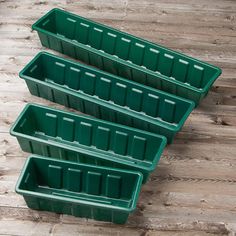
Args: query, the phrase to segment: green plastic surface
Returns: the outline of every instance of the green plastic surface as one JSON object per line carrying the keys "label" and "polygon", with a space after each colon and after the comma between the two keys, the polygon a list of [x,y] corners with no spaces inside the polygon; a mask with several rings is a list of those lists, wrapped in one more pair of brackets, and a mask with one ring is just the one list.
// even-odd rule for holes
{"label": "green plastic surface", "polygon": [[136,170],[140,172],[144,175],[144,183],[150,172],[154,170],[158,162],[166,144],[166,138],[162,136],[143,131],[125,126],[112,123],[83,115],[77,115],[73,113],[34,104],[28,104],[21,113],[10,131],[11,135],[16,136],[23,151],[30,152],[36,154],[78,162],[83,163],[127,169]]}
{"label": "green plastic surface", "polygon": [[40,39],[43,46],[53,49],[112,73],[146,85],[166,91],[185,98],[193,100],[197,105],[202,98],[206,95],[214,82],[221,73],[221,69],[209,64],[171,50],[164,47],[120,31],[59,9],[53,9],[35,23],[32,28],[37,31]]}
{"label": "green plastic surface", "polygon": [[123,124],[163,135],[167,138],[169,143],[173,140],[175,133],[181,129],[185,121],[195,106],[193,102],[132,81],[127,80],[109,73],[104,72],[94,68],[77,63],[46,53],[39,53],[20,73],[20,77],[25,79],[31,94],[48,99],[54,102],[73,108],[101,119]]}
{"label": "green plastic surface", "polygon": [[71,215],[78,217],[92,218],[92,219],[111,222],[121,224],[125,223],[130,213],[135,209],[141,186],[142,180],[142,174],[138,172],[104,167],[99,167],[90,165],[74,163],[61,160],[55,160],[48,158],[37,156],[32,156],[27,159],[16,186],[16,192],[23,195],[28,207],[37,210],[42,210]]}

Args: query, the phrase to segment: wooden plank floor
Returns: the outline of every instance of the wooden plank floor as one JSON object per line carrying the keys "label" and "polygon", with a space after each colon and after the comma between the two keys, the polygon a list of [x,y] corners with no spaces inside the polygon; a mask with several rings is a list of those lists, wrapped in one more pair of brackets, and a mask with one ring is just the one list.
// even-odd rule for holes
{"label": "wooden plank floor", "polygon": [[[71,0],[38,1],[26,0],[0,0],[0,235],[150,235],[235,235],[236,229],[236,0],[148,0],[139,1],[131,0],[83,0],[79,1]],[[14,192],[14,187],[21,168],[28,154],[22,152],[16,140],[9,135],[9,129],[19,113],[27,102],[34,102],[61,107],[30,95],[24,82],[18,78],[18,73],[33,56],[42,49],[36,33],[31,30],[32,23],[52,7],[59,7],[164,45],[168,47],[222,67],[223,73],[214,85],[208,96],[202,103],[190,116],[181,132],[177,136],[174,143],[166,148],[159,165],[147,184],[143,186],[138,203],[137,211],[131,215],[127,224],[122,226],[50,213],[34,211],[27,208],[22,198]]]}

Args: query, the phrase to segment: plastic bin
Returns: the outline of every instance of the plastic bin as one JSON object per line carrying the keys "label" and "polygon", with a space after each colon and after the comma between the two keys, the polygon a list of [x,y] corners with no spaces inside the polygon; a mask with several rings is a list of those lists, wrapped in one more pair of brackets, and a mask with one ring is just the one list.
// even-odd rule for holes
{"label": "plastic bin", "polygon": [[139,130],[125,126],[104,121],[83,115],[77,115],[73,113],[60,110],[39,105],[32,104],[28,104],[21,113],[12,127],[10,132],[12,136],[16,136],[23,151],[46,156],[83,163],[120,168],[135,170],[140,171],[144,176],[144,183],[150,172],[154,170],[160,158],[166,143],[166,138],[162,136]]}
{"label": "plastic bin", "polygon": [[125,223],[130,213],[135,210],[142,182],[142,174],[138,172],[104,167],[98,167],[90,165],[74,163],[66,161],[58,160],[38,156],[32,156],[27,159],[16,186],[16,192],[23,196],[29,208],[71,215],[78,217],[82,217],[121,224]]}
{"label": "plastic bin", "polygon": [[46,53],[39,53],[20,73],[20,77],[25,80],[30,91],[34,95],[45,98],[58,103],[78,110],[84,113],[106,120],[130,126],[163,135],[167,138],[169,143],[173,141],[174,136],[182,127],[185,121],[195,106],[192,101],[181,98],[122,78],[81,64]]}
{"label": "plastic bin", "polygon": [[112,73],[146,85],[166,91],[185,98],[193,100],[197,105],[202,98],[206,95],[214,82],[221,73],[221,69],[209,64],[171,50],[164,47],[120,31],[59,9],[53,9],[37,21],[31,28],[37,31],[40,39],[43,46],[53,49]]}

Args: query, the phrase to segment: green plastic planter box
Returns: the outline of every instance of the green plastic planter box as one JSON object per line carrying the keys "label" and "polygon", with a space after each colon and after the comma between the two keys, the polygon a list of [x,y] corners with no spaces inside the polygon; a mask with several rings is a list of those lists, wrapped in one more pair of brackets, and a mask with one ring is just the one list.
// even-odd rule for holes
{"label": "green plastic planter box", "polygon": [[169,143],[173,141],[174,136],[181,128],[194,107],[193,102],[132,81],[127,80],[109,73],[65,59],[46,53],[39,53],[20,73],[20,77],[25,79],[31,94],[48,99],[52,101],[78,110],[84,113],[106,120],[130,126],[163,135],[167,138]]}
{"label": "green plastic planter box", "polygon": [[142,174],[138,172],[104,167],[98,167],[90,165],[74,163],[66,161],[58,160],[38,156],[32,156],[27,159],[16,186],[16,192],[23,195],[28,207],[37,210],[42,210],[71,215],[78,217],[82,217],[122,224],[126,222],[130,212],[135,210],[142,182]]}
{"label": "green plastic planter box", "polygon": [[204,96],[205,97],[213,83],[221,73],[221,69],[209,64],[195,59],[142,39],[81,17],[59,9],[53,9],[37,21],[31,28],[37,31],[40,39],[43,46],[53,49],[112,73],[129,79],[152,87],[157,88],[194,101],[196,106]]}
{"label": "green plastic planter box", "polygon": [[12,127],[10,132],[12,136],[16,136],[23,151],[30,152],[36,154],[82,163],[134,170],[141,172],[144,176],[144,182],[146,181],[150,172],[154,170],[158,162],[166,144],[166,138],[162,136],[121,125],[116,124],[83,115],[79,115],[69,112],[34,104],[28,104],[21,113]]}

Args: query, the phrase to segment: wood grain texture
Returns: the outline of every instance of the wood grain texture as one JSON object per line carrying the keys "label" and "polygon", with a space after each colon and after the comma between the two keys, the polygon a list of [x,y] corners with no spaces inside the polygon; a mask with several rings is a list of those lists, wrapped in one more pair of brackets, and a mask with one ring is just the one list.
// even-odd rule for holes
{"label": "wood grain texture", "polygon": [[[235,235],[236,231],[236,81],[236,0],[145,0],[141,1],[129,0],[83,0],[79,1],[71,0],[34,1],[28,0],[0,0],[0,131],[0,235],[141,235],[174,235],[178,236],[187,235]],[[21,151],[16,139],[9,135],[9,130],[15,119],[27,102],[34,102],[68,110],[64,107],[30,95],[24,82],[18,76],[19,72],[28,61],[40,50],[48,50],[41,47],[37,34],[30,29],[33,22],[53,7],[59,7],[152,41],[221,67],[223,71],[222,76],[216,81],[207,97],[198,108],[194,110],[173,143],[166,148],[159,165],[155,171],[151,174],[150,179],[143,187],[140,196],[137,209],[129,218],[128,222],[125,226],[121,226],[46,212],[34,211],[27,208],[22,197],[14,192],[15,183],[25,160],[28,154]]]}

